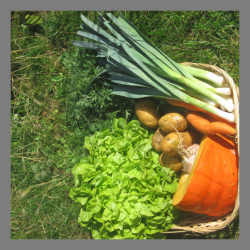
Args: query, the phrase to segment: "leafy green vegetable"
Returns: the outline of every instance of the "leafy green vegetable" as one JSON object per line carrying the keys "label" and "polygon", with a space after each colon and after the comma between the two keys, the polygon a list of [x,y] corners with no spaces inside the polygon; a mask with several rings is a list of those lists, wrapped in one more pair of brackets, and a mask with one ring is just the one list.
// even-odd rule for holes
{"label": "leafy green vegetable", "polygon": [[172,204],[172,196],[177,189],[178,175],[169,169],[162,168],[158,160],[159,156],[153,149],[151,145],[151,139],[152,135],[145,129],[141,127],[139,121],[133,120],[127,124],[123,118],[113,120],[112,132],[108,129],[103,130],[85,138],[85,148],[89,149],[90,154],[73,167],[72,172],[74,176],[75,185],[70,192],[70,197],[76,202],[81,204],[80,213],[78,217],[78,221],[80,225],[91,231],[93,239],[146,239],[165,238],[166,236],[162,232],[169,230],[173,226],[173,222],[179,215],[179,211]]}

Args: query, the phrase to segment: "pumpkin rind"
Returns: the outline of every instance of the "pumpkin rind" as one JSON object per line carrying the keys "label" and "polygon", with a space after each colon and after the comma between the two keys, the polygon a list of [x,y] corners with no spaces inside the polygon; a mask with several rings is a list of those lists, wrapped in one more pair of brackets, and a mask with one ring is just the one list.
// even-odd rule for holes
{"label": "pumpkin rind", "polygon": [[237,146],[234,141],[227,136],[218,135],[206,135],[204,136],[192,170],[189,176],[183,174],[180,179],[178,188],[173,198],[173,205],[181,210],[193,212],[200,214],[206,214],[210,216],[220,216],[228,213],[233,210],[237,194],[238,178],[238,159]]}

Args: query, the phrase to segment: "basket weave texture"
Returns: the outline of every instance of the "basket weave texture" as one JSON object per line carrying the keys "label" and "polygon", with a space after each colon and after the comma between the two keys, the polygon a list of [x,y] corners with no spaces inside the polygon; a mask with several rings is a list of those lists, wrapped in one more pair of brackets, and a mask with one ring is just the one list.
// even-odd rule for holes
{"label": "basket weave texture", "polygon": [[[217,217],[213,217],[203,214],[198,214],[190,212],[184,212],[182,219],[173,226],[170,230],[164,233],[183,233],[187,235],[194,234],[198,235],[201,234],[206,234],[220,230],[228,226],[239,214],[239,198],[240,168],[238,174],[238,187],[237,196],[234,209],[229,214]],[[232,90],[233,94],[233,98],[235,106],[234,112],[235,116],[237,133],[235,137],[235,140],[238,146],[238,154],[240,157],[239,142],[239,88],[235,84],[233,80],[225,71],[221,69],[216,66],[205,64],[185,62],[181,64],[204,69],[222,76],[224,77],[226,81],[230,86]]]}

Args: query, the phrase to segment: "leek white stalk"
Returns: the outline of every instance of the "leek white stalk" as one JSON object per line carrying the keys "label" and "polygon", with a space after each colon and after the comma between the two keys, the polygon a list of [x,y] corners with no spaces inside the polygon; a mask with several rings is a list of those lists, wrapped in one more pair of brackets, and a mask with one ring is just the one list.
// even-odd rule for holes
{"label": "leek white stalk", "polygon": [[221,95],[221,97],[228,101],[230,103],[234,104],[234,102],[233,97],[226,95]]}
{"label": "leek white stalk", "polygon": [[200,81],[198,79],[194,81],[192,81],[186,78],[178,76],[180,75],[172,71],[171,73],[172,77],[171,78],[176,81],[182,83],[191,88],[215,102],[222,106],[229,112],[233,112],[234,108],[234,105],[226,100],[220,96],[214,93],[208,89],[206,88],[202,88],[199,84]]}
{"label": "leek white stalk", "polygon": [[223,86],[225,85],[225,81],[224,77],[218,75],[214,73],[210,72],[209,71],[194,67],[181,64],[178,64],[182,67],[192,75],[196,77],[198,77],[212,82],[218,85],[219,86]]}
{"label": "leek white stalk", "polygon": [[224,111],[226,111],[224,107],[220,105],[220,108]]}
{"label": "leek white stalk", "polygon": [[227,87],[223,87],[225,88],[208,88],[210,91],[219,95],[222,95],[231,96],[232,93],[231,88]]}
{"label": "leek white stalk", "polygon": [[210,112],[212,113],[222,118],[223,118],[228,121],[234,123],[235,121],[235,117],[233,113],[228,113],[219,109],[218,108],[216,112]]}
{"label": "leek white stalk", "polygon": [[218,108],[220,106],[219,104],[204,96],[200,94],[192,92],[193,93],[186,92],[189,94],[191,95],[189,96],[192,96],[205,102],[214,107]]}
{"label": "leek white stalk", "polygon": [[[233,105],[234,103],[234,101],[232,97],[227,95],[225,95],[221,97],[223,97],[223,98],[227,100],[227,101],[232,103]],[[224,111],[226,111],[224,107],[220,106],[220,108]]]}

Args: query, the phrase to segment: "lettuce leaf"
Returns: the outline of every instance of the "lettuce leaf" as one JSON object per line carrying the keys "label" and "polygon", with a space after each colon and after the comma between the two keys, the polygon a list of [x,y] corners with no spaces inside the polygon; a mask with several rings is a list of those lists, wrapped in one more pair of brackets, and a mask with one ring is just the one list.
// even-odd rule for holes
{"label": "lettuce leaf", "polygon": [[161,233],[172,227],[175,219],[180,215],[179,210],[173,207],[172,202],[172,197],[177,188],[179,177],[176,173],[166,168],[162,168],[159,162],[159,154],[152,149],[151,142],[152,135],[146,129],[141,127],[139,121],[133,120],[127,124],[124,118],[114,119],[112,130],[106,129],[86,137],[83,146],[89,150],[89,155],[85,157],[77,164],[72,169],[75,185],[70,191],[70,197],[76,202],[82,204],[78,218],[78,223],[83,227],[90,230],[94,239],[143,239],[164,238],[167,236]]}

